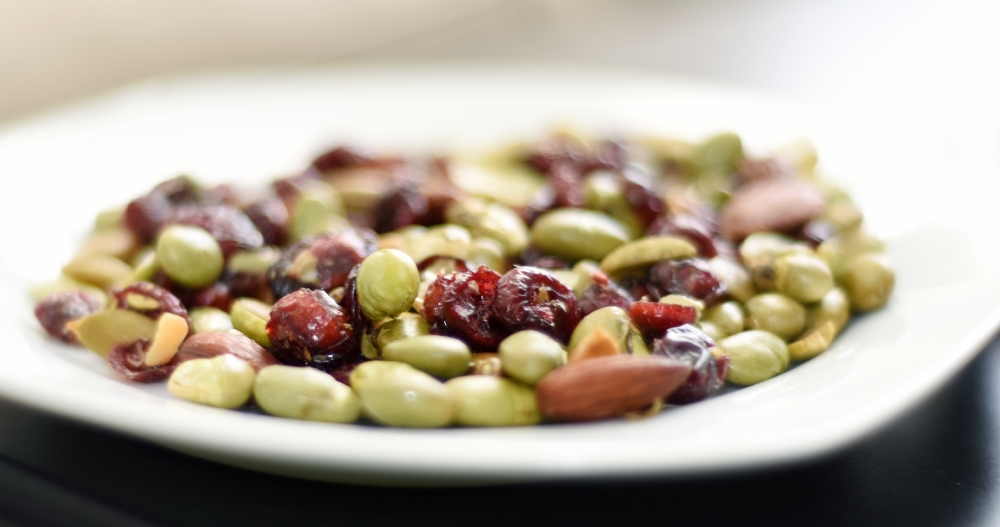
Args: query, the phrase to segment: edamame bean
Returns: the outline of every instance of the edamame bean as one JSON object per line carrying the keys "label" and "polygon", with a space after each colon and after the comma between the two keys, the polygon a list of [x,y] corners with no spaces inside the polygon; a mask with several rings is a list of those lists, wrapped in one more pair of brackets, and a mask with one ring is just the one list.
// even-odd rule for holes
{"label": "edamame bean", "polygon": [[159,236],[156,245],[156,257],[165,273],[173,280],[186,287],[198,288],[207,286],[215,282],[222,273],[224,262],[222,251],[216,239],[202,228],[184,225],[172,225],[163,230]]}
{"label": "edamame bean", "polygon": [[788,297],[777,293],[766,293],[755,296],[746,302],[745,307],[747,314],[745,322],[748,328],[768,331],[787,341],[798,336],[804,330],[806,321],[806,311],[802,305]]}
{"label": "edamame bean", "polygon": [[568,260],[574,261],[583,259],[602,260],[615,249],[630,240],[628,231],[621,223],[602,213],[580,209],[558,209],[542,214],[534,223],[531,230],[531,242],[544,253]]}
{"label": "edamame bean", "polygon": [[450,378],[462,375],[468,370],[472,355],[467,345],[461,340],[449,337],[434,335],[425,335],[393,341],[381,349],[381,355],[386,360],[406,363],[417,369],[442,378]]}
{"label": "edamame bean", "polygon": [[513,378],[525,384],[533,386],[548,373],[566,363],[566,352],[559,343],[550,337],[537,331],[525,330],[510,335],[500,343],[498,351],[504,373]]}
{"label": "edamame bean", "polygon": [[361,412],[361,399],[351,388],[337,381],[329,375],[309,367],[296,367],[280,365],[264,367],[258,374],[253,391],[255,399],[262,409],[273,415],[296,419],[341,423],[356,422]]}
{"label": "edamame bean", "polygon": [[848,263],[841,279],[853,309],[859,311],[869,311],[880,308],[886,304],[894,287],[895,275],[886,258],[881,255],[868,253],[858,256]]}
{"label": "edamame bean", "polygon": [[718,342],[718,346],[729,356],[730,362],[726,376],[726,380],[733,383],[743,385],[752,385],[769,379],[785,371],[789,362],[789,354],[785,342],[779,337],[766,331],[756,330],[751,330],[728,337]]}
{"label": "edamame bean", "polygon": [[362,263],[357,278],[357,288],[358,300],[362,310],[367,317],[376,321],[396,316],[410,309],[417,295],[420,284],[420,274],[414,262],[406,253],[393,249],[382,249],[366,257]]}
{"label": "edamame bean", "polygon": [[454,403],[451,393],[443,384],[427,374],[405,364],[386,361],[372,361],[358,366],[351,376],[352,386],[361,398],[365,414],[380,423],[391,426],[410,427],[437,427],[446,426],[452,422]]}
{"label": "edamame bean", "polygon": [[246,362],[230,354],[225,354],[209,359],[194,359],[181,363],[171,375],[167,386],[170,392],[178,397],[193,402],[223,408],[237,408],[247,402],[252,394],[255,377],[254,369]]}
{"label": "edamame bean", "polygon": [[461,377],[449,380],[445,384],[455,402],[454,407],[454,423],[466,426],[520,426],[537,424],[541,419],[533,390],[508,379],[491,376],[478,375]]}
{"label": "edamame bean", "polygon": [[270,319],[270,313],[272,306],[251,298],[239,298],[233,302],[230,312],[231,322],[234,328],[264,347],[269,349],[272,345],[266,327]]}

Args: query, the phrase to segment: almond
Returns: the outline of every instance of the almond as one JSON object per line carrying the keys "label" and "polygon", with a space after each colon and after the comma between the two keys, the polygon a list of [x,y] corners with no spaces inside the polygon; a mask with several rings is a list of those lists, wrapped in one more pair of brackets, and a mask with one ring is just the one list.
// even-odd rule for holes
{"label": "almond", "polygon": [[573,364],[584,360],[607,356],[614,356],[620,354],[621,350],[616,342],[607,332],[600,328],[598,328],[582,339],[578,345],[571,352],[568,357],[568,363]]}
{"label": "almond", "polygon": [[689,366],[669,359],[657,357],[638,357],[630,355],[618,355],[588,359],[556,370],[543,378],[536,386],[536,395],[539,409],[545,417],[567,421],[588,421],[618,416],[641,409],[669,395],[686,380],[691,370]]}
{"label": "almond", "polygon": [[177,357],[180,362],[201,358],[212,358],[224,354],[231,354],[247,362],[257,371],[266,366],[280,364],[277,360],[264,348],[246,336],[235,331],[229,332],[209,332],[192,335],[185,340],[177,352]]}
{"label": "almond", "polygon": [[800,227],[823,212],[825,205],[825,199],[821,191],[814,185],[805,181],[789,178],[779,178],[750,183],[740,188],[735,195],[723,208],[720,215],[720,233],[729,240],[738,241],[755,232],[769,231],[780,232],[788,232]]}

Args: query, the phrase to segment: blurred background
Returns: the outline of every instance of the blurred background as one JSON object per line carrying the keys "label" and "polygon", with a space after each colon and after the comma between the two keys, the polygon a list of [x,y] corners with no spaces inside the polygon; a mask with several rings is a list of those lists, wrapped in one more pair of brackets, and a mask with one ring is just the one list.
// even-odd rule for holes
{"label": "blurred background", "polygon": [[983,0],[281,0],[0,0],[0,122],[146,78],[224,68],[315,65],[360,60],[556,60],[636,65],[736,84],[797,101],[914,119],[1000,116],[1000,73],[995,56],[1000,47],[1000,3]]}

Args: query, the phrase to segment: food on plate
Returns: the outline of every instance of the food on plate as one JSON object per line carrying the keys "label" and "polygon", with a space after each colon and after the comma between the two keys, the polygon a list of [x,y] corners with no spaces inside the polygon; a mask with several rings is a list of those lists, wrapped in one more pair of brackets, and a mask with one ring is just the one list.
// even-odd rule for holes
{"label": "food on plate", "polygon": [[175,397],[214,407],[255,409],[280,417],[339,423],[362,419],[397,427],[512,426],[650,415],[711,397],[725,387],[758,384],[828,350],[854,313],[879,309],[889,301],[895,282],[882,242],[863,229],[862,215],[846,193],[818,176],[815,152],[805,144],[762,157],[745,151],[740,136],[726,132],[695,143],[676,139],[590,140],[559,132],[541,141],[511,146],[485,156],[458,155],[430,158],[376,155],[341,146],[318,156],[304,171],[255,189],[233,184],[205,187],[184,176],[165,181],[120,209],[99,214],[92,233],[57,281],[37,288],[35,315],[49,336],[101,355],[122,378],[133,383],[164,382]]}

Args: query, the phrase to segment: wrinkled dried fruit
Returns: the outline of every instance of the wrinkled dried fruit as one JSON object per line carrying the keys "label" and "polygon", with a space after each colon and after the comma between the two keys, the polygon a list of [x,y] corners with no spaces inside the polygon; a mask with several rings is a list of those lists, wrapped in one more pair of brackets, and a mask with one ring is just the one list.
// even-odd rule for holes
{"label": "wrinkled dried fruit", "polygon": [[638,301],[633,303],[629,306],[628,313],[631,320],[647,339],[661,338],[669,329],[687,324],[694,324],[698,313],[694,307],[663,303]]}
{"label": "wrinkled dried fruit", "polygon": [[501,322],[494,317],[492,309],[497,297],[497,285],[501,278],[499,274],[481,265],[475,272],[456,273],[454,282],[444,293],[441,303],[447,330],[455,336],[465,339],[472,349],[486,351],[495,350],[505,335],[501,326]]}
{"label": "wrinkled dried fruit", "polygon": [[332,370],[357,354],[354,331],[347,313],[324,291],[302,289],[284,297],[273,306],[267,328],[272,345],[272,354],[282,363],[292,365],[308,365],[324,370]]}
{"label": "wrinkled dried fruit", "polygon": [[187,310],[180,300],[168,290],[152,283],[146,282],[140,282],[112,291],[116,307],[135,311],[155,320],[163,313],[170,313],[181,317],[188,321],[188,314]]}
{"label": "wrinkled dried fruit", "polygon": [[717,359],[714,353],[716,345],[705,333],[691,325],[684,325],[668,330],[663,338],[654,340],[652,354],[672,359],[690,366],[691,372],[684,382],[666,401],[672,404],[688,404],[702,400],[721,388],[724,382],[729,360],[725,355]]}
{"label": "wrinkled dried fruit", "polygon": [[67,323],[80,319],[101,310],[102,306],[100,300],[97,296],[87,292],[78,290],[71,290],[52,293],[36,306],[35,315],[39,322],[50,335],[69,344],[78,344],[79,340],[74,332],[67,327]]}
{"label": "wrinkled dried fruit", "polygon": [[111,367],[129,381],[144,383],[158,382],[167,379],[181,362],[176,355],[168,363],[150,367],[146,363],[146,357],[151,343],[147,338],[132,343],[120,344],[112,349],[108,356],[108,362]]}
{"label": "wrinkled dried fruit", "polygon": [[700,300],[708,307],[720,302],[727,290],[714,274],[706,261],[701,259],[686,259],[660,262],[651,267],[647,273],[648,281],[655,289],[656,295],[660,297],[670,294],[677,294]]}
{"label": "wrinkled dried fruit", "polygon": [[581,318],[576,298],[572,290],[549,273],[542,270],[528,267],[520,267],[507,272],[498,282],[496,300],[493,306],[493,313],[510,333],[531,329],[546,333],[565,343]]}

